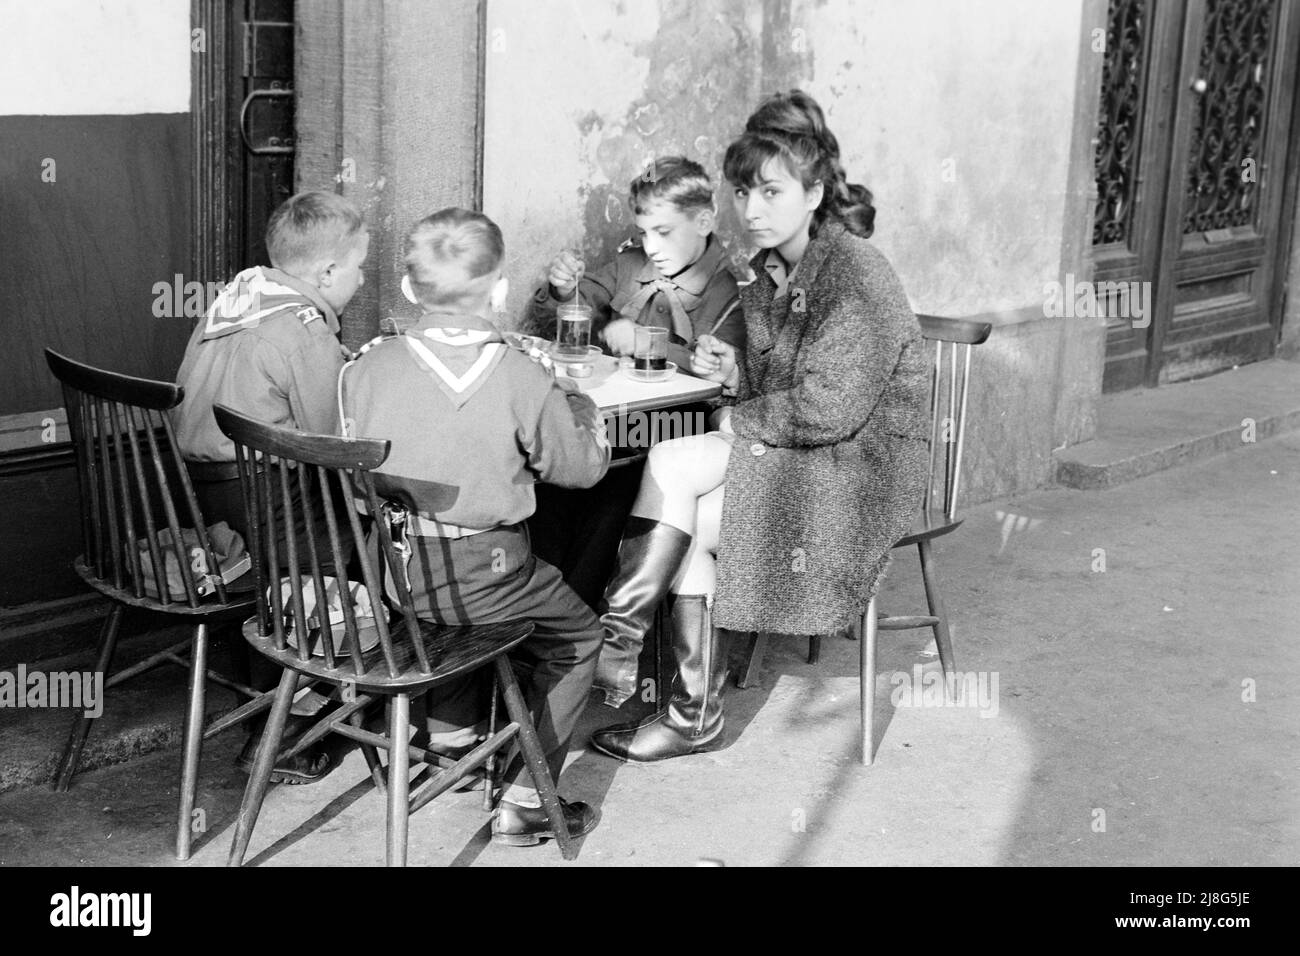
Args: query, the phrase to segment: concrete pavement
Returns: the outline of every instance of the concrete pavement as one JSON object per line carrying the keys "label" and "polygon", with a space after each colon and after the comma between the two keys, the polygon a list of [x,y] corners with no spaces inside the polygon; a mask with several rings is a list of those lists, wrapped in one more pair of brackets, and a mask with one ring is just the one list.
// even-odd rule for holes
{"label": "concrete pavement", "polygon": [[[870,769],[856,763],[856,643],[840,638],[826,639],[820,665],[804,664],[804,641],[773,642],[756,688],[729,691],[727,750],[650,766],[622,766],[585,749],[574,753],[561,790],[602,806],[603,823],[584,843],[578,865],[1073,864],[1259,865],[1300,863],[1300,641],[1300,434],[1291,433],[1101,491],[1046,490],[969,509],[965,526],[935,548],[952,616],[958,668],[980,680],[990,696],[970,707],[926,707],[925,676],[939,667],[924,632],[883,633],[877,682],[877,759]],[[23,788],[0,796],[0,864],[169,864],[180,753],[173,749],[80,775],[68,795]],[[313,787],[272,789],[249,858],[262,865],[363,865],[383,862],[384,802],[370,787],[356,752],[328,780]],[[411,864],[558,866],[555,847],[516,849],[491,845],[477,793],[444,798],[411,819]],[[239,741],[229,738],[209,746],[198,800],[208,829],[190,866],[222,865],[244,780],[231,766]],[[924,607],[915,555],[899,555],[882,594],[882,609],[898,614]],[[610,712],[594,702],[586,714],[587,729],[610,722]]]}

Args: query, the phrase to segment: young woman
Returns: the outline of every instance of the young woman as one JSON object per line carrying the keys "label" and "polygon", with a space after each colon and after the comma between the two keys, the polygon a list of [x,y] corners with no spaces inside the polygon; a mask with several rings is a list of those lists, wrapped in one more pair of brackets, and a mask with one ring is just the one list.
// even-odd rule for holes
{"label": "young woman", "polygon": [[748,344],[743,354],[715,337],[701,337],[691,363],[696,374],[720,383],[733,402],[722,414],[719,431],[662,443],[652,450],[621,544],[614,577],[606,591],[605,639],[595,681],[615,703],[635,692],[637,656],[657,605],[671,589],[673,640],[680,673],[667,707],[641,723],[611,727],[593,734],[593,747],[618,759],[645,762],[723,747],[722,693],[726,676],[726,645],[717,628],[796,634],[832,633],[856,619],[874,593],[894,542],[906,532],[921,501],[928,462],[928,383],[919,327],[892,267],[868,241],[875,216],[868,189],[847,183],[835,138],[815,100],[798,90],[770,98],[748,120],[745,132],[727,151],[724,168],[739,219],[760,252],[750,261],[757,278],[741,292]]}

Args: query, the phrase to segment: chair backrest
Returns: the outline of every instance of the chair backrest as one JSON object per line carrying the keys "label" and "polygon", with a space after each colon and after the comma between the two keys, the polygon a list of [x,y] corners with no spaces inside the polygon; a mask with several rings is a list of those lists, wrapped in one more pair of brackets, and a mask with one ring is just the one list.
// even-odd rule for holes
{"label": "chair backrest", "polygon": [[[954,519],[960,482],[972,348],[985,342],[992,329],[992,323],[918,314],[923,336],[935,344],[935,363],[932,377],[930,466],[925,499],[926,508],[932,507],[937,493],[945,516],[950,520]],[[947,388],[943,388],[945,350],[948,354]],[[941,460],[937,450],[941,444],[945,450]]]}
{"label": "chair backrest", "polygon": [[[182,402],[183,390],[173,383],[144,379],[91,367],[46,348],[47,365],[62,387],[71,439],[76,455],[85,568],[98,582],[125,593],[121,596],[198,609],[213,602],[199,592],[208,580],[215,585],[215,601],[226,604],[228,595],[219,574],[209,578],[205,571],[217,572],[220,566],[176,444],[168,411]],[[178,572],[184,587],[184,599],[170,595],[169,571]],[[193,529],[199,544],[186,549],[181,530]],[[159,543],[162,529],[170,533],[170,545]],[[146,566],[139,545],[142,541],[150,564]],[[176,559],[169,570],[166,558]]]}
{"label": "chair backrest", "polygon": [[[356,614],[350,599],[349,554],[355,555],[361,579],[369,594],[387,676],[397,678],[413,663],[423,675],[431,672],[409,588],[371,472],[386,460],[391,444],[385,440],[313,435],[258,422],[219,404],[213,409],[220,430],[233,441],[255,563],[259,635],[272,638],[277,651],[287,648],[286,614],[295,635],[312,635],[295,641],[298,660],[308,662],[315,639],[304,600],[303,574],[308,575],[321,608],[316,614],[326,668],[339,667],[323,599],[326,589],[322,567],[327,556],[318,554],[317,520],[323,515],[331,553],[328,557],[339,585],[348,662],[358,678],[366,675]],[[399,599],[403,627],[394,634],[384,612],[384,589],[375,556],[367,548],[356,501],[363,501],[378,533],[379,553]],[[289,603],[284,607],[280,568],[288,568]],[[320,508],[313,508],[314,493],[320,494]],[[306,544],[307,556],[301,556],[299,539]],[[336,495],[343,495],[342,507],[335,509]],[[346,514],[346,524],[341,526],[339,513]]]}

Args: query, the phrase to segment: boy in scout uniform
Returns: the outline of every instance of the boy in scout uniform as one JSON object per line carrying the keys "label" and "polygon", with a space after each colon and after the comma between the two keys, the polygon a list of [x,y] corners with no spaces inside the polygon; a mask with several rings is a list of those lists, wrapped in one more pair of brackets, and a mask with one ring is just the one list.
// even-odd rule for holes
{"label": "boy in scout uniform", "polygon": [[[304,192],[291,197],[274,212],[267,226],[266,243],[272,266],[242,270],[219,296],[191,336],[178,376],[185,398],[172,415],[178,443],[194,482],[196,494],[207,522],[223,521],[251,541],[239,488],[233,443],[219,430],[211,409],[218,402],[260,421],[314,433],[337,434],[339,427],[336,397],[337,378],[347,355],[339,340],[339,315],[365,280],[361,270],[370,238],[360,213],[343,197],[328,192]],[[273,782],[308,783],[321,779],[331,768],[331,755],[318,745],[275,767]],[[280,669],[252,654],[250,680],[256,689],[274,689]],[[255,724],[239,764],[249,770],[260,728]],[[322,510],[314,523],[319,536],[317,554],[330,555]],[[299,553],[306,561],[305,529],[299,528]],[[311,496],[319,512],[320,494]]]}
{"label": "boy in scout uniform", "polygon": [[[743,352],[746,328],[726,248],[714,231],[717,212],[713,185],[702,165],[681,156],[658,157],[628,185],[628,206],[634,218],[636,240],[625,243],[613,257],[590,270],[573,252],[560,251],[549,265],[547,279],[529,300],[521,329],[548,338],[555,337],[556,308],[577,298],[593,310],[592,338],[613,355],[632,355],[638,325],[669,329],[668,357],[683,373],[690,372],[691,353],[700,335],[710,334]],[[530,524],[537,552],[562,570],[568,583],[597,611],[616,560],[618,544],[640,483],[641,465],[615,469],[596,491],[589,493],[547,487],[540,491],[541,512]],[[707,405],[679,409],[685,423],[709,412]]]}
{"label": "boy in scout uniform", "polygon": [[[535,482],[590,488],[607,472],[610,451],[599,412],[591,399],[505,342],[488,315],[504,302],[503,242],[499,227],[480,213],[447,208],[417,223],[405,241],[406,287],[425,313],[401,334],[371,343],[340,377],[340,400],[349,434],[391,441],[390,455],[374,473],[377,492],[405,515],[407,577],[419,617],[449,625],[531,620],[536,630],[512,655],[531,672],[523,686],[553,778],[558,782],[574,727],[587,699],[602,631],[596,616],[564,582],[555,567],[533,556],[525,520],[535,511]],[[474,745],[484,708],[477,674],[457,683],[430,692],[429,745],[455,757]],[[531,845],[553,835],[523,759],[516,757],[504,774],[502,799],[493,822],[493,840],[510,845]],[[568,830],[575,837],[590,831],[598,821],[597,810],[583,803],[561,801]]]}

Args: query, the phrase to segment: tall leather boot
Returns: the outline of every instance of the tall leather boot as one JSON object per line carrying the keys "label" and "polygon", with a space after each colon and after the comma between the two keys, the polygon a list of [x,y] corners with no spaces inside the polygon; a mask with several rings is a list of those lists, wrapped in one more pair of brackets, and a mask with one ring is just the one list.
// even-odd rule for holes
{"label": "tall leather boot", "polygon": [[605,705],[617,708],[637,692],[637,665],[645,635],[653,622],[655,612],[681,567],[691,542],[691,536],[676,527],[649,518],[633,516],[628,519],[619,548],[615,572],[605,592],[606,612],[600,617],[605,634],[592,685],[605,692]]}
{"label": "tall leather boot", "polygon": [[724,744],[723,692],[727,675],[727,640],[725,633],[713,628],[711,614],[712,595],[676,596],[672,610],[673,646],[678,665],[678,675],[669,704],[665,709],[638,723],[615,726],[596,732],[591,741],[594,748],[612,757],[633,762],[648,762],[721,749]]}

